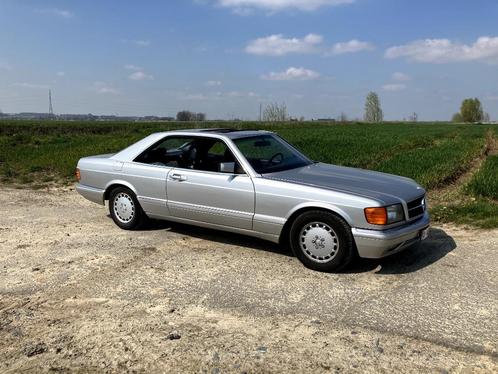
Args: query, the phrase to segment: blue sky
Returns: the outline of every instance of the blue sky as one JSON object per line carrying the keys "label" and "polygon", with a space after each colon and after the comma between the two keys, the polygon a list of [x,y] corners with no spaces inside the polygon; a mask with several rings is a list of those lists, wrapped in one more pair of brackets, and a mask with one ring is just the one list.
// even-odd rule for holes
{"label": "blue sky", "polygon": [[342,111],[350,118],[362,117],[365,96],[371,90],[379,93],[386,119],[403,119],[416,111],[422,120],[447,120],[456,110],[464,97],[479,97],[492,118],[498,119],[498,2],[494,0],[424,0],[414,1],[392,0],[196,0],[144,1],[55,1],[1,0],[0,5],[0,109],[5,112],[47,111],[47,90],[52,88],[55,113],[81,113],[135,115],[174,115],[181,109],[206,112],[209,119],[257,119],[260,104],[275,102],[287,104],[290,115],[309,118],[338,117]]}

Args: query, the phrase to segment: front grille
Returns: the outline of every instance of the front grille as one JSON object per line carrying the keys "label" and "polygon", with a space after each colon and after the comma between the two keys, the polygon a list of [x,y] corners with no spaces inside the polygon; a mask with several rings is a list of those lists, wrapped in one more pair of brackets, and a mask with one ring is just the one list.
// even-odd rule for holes
{"label": "front grille", "polygon": [[425,212],[426,207],[425,200],[425,195],[407,203],[408,213],[409,220],[417,217],[421,215]]}

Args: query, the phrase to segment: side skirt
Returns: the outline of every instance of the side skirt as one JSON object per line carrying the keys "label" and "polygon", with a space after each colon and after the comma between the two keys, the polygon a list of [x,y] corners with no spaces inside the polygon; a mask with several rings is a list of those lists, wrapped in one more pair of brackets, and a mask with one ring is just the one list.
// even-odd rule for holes
{"label": "side skirt", "polygon": [[162,220],[188,224],[190,225],[202,227],[216,230],[225,231],[236,233],[249,236],[256,237],[261,239],[270,241],[275,243],[279,243],[279,235],[269,234],[251,230],[243,229],[204,222],[182,218],[167,216],[169,217],[158,216],[151,214],[146,214],[151,218]]}

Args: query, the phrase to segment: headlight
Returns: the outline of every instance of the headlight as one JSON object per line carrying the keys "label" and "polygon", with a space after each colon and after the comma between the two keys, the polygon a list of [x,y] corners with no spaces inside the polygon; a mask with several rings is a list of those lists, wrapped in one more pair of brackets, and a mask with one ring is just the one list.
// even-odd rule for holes
{"label": "headlight", "polygon": [[403,208],[401,204],[396,204],[387,207],[383,207],[367,208],[364,210],[366,219],[368,223],[378,225],[387,225],[395,223],[404,220],[404,213]]}
{"label": "headlight", "polygon": [[386,208],[387,212],[387,223],[390,224],[398,222],[403,220],[404,218],[404,213],[403,208],[401,204],[396,204],[390,206]]}

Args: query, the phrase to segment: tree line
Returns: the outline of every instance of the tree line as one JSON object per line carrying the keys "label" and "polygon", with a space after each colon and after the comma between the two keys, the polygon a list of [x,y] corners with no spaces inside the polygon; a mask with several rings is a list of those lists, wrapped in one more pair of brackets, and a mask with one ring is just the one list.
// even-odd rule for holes
{"label": "tree line", "polygon": [[[485,112],[479,99],[475,98],[469,98],[462,101],[459,112],[453,115],[452,121],[459,123],[465,122],[470,123],[489,122],[490,118],[489,114]],[[376,92],[370,92],[366,97],[363,120],[369,123],[379,123],[384,121],[384,115],[379,96]],[[267,122],[283,122],[293,120],[288,114],[286,103],[271,103],[266,105],[260,116],[260,120]],[[206,121],[206,114],[193,112],[187,110],[183,110],[177,113],[176,119],[183,122],[190,121]],[[408,117],[408,121],[413,122],[418,122],[418,114],[414,113]],[[345,113],[341,113],[339,120],[341,122],[347,122],[348,120]],[[305,120],[302,116],[299,120]]]}

